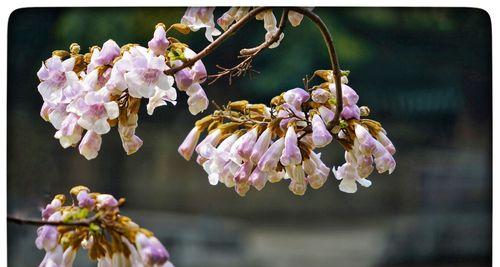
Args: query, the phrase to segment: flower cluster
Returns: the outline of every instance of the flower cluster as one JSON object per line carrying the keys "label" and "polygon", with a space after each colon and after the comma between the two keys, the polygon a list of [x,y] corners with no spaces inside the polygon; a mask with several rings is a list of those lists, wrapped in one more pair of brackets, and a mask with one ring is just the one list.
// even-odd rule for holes
{"label": "flower cluster", "polygon": [[[213,37],[221,34],[221,31],[216,28],[214,20],[214,13],[215,8],[211,7],[189,7],[181,19],[181,23],[189,27],[193,31],[197,31],[202,28],[206,29],[205,35],[208,41],[213,42]],[[232,7],[216,20],[216,21],[223,31],[226,31],[233,23],[237,22],[250,12],[251,7]],[[264,27],[266,31],[265,38],[266,41],[270,41],[278,31],[278,23],[272,9],[268,9],[256,15],[255,18],[264,22]],[[299,25],[303,19],[303,15],[294,11],[288,11],[288,19],[291,25],[295,27]],[[277,47],[284,36],[282,32],[277,41],[268,48],[273,48]],[[307,8],[311,10],[313,8]]]}
{"label": "flower cluster", "polygon": [[42,118],[51,123],[57,131],[55,136],[64,148],[78,145],[79,151],[86,159],[94,159],[98,154],[102,141],[101,136],[109,132],[111,127],[117,125],[124,149],[128,155],[134,153],[141,147],[143,142],[135,133],[138,123],[138,114],[142,98],[148,99],[147,111],[150,116],[157,107],[167,105],[167,103],[176,104],[177,92],[173,86],[175,82],[178,89],[188,94],[189,109],[193,115],[204,111],[208,105],[208,99],[200,84],[206,80],[207,74],[204,64],[198,59],[193,66],[183,68],[172,76],[166,74],[169,69],[178,68],[186,61],[194,57],[196,53],[174,38],[167,38],[165,26],[161,23],[156,26],[153,38],[149,41],[147,48],[136,44],[128,44],[120,47],[112,40],[106,41],[101,48],[95,46],[90,49],[89,53],[81,54],[79,44],[72,44],[69,51],[60,50],[54,51],[52,57],[43,62],[37,74],[40,82],[37,88],[44,101],[41,111]]}
{"label": "flower cluster", "polygon": [[129,218],[120,214],[119,207],[124,203],[124,199],[117,200],[111,195],[92,192],[84,186],[78,186],[71,189],[72,205],[65,205],[66,196],[58,195],[42,210],[42,219],[49,223],[38,228],[36,242],[37,248],[45,250],[46,254],[39,267],[72,267],[77,252],[80,247],[88,251],[89,257],[93,260],[97,260],[97,265],[101,266],[174,267],[169,260],[169,253],[160,242],[150,231],[140,227]]}
{"label": "flower cluster", "polygon": [[[297,88],[289,90],[272,99],[270,108],[263,104],[251,104],[246,101],[233,102],[198,121],[180,146],[178,151],[188,161],[196,150],[197,161],[208,174],[210,184],[215,185],[219,182],[234,188],[239,195],[244,196],[252,186],[261,191],[267,181],[273,183],[285,179],[290,180],[289,188],[295,195],[304,195],[308,186],[314,189],[322,188],[331,170],[321,161],[321,153],[316,153],[315,149],[327,146],[335,139],[345,148],[346,163],[337,169],[332,169],[337,179],[341,180],[339,187],[341,191],[352,193],[356,191],[356,181],[363,186],[370,186],[371,182],[366,179],[374,169],[373,163],[379,173],[387,172],[392,173],[396,164],[392,156],[395,152],[395,148],[387,137],[385,131],[378,122],[360,117],[369,116],[369,108],[357,106],[358,95],[347,83],[347,76],[342,77],[342,96],[343,108],[340,114],[340,122],[335,126],[336,102],[336,87],[333,81],[333,71],[318,71],[314,74],[326,81],[311,88]],[[198,143],[202,131],[208,131],[207,136]]]}

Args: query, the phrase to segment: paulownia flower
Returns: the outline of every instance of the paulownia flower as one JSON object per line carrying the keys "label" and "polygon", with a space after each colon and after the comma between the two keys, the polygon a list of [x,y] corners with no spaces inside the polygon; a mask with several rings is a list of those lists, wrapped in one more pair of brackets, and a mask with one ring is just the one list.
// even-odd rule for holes
{"label": "paulownia flower", "polygon": [[219,30],[215,28],[215,24],[214,19],[213,12],[215,8],[211,7],[191,7],[186,9],[187,10],[181,20],[181,23],[186,25],[193,31],[197,31],[203,28],[206,28],[205,37],[211,42],[213,42],[213,36],[217,36],[221,34]]}
{"label": "paulownia flower", "polygon": [[92,192],[84,186],[78,186],[71,189],[70,194],[74,201],[68,205],[64,205],[66,198],[62,195],[57,195],[45,210],[50,209],[50,217],[46,210],[41,217],[48,222],[61,224],[60,226],[50,225],[44,225],[38,228],[35,243],[38,249],[45,250],[46,254],[39,266],[48,267],[60,266],[65,267],[71,267],[80,248],[87,250],[90,259],[97,260],[97,266],[104,266],[173,267],[169,253],[157,238],[149,231],[136,224],[129,218],[120,214],[119,208],[125,199],[118,200],[111,195]]}
{"label": "paulownia flower", "polygon": [[79,44],[71,44],[69,52],[60,50],[53,51],[53,56],[44,62],[37,74],[40,80],[39,91],[44,101],[40,113],[41,117],[52,124],[56,131],[54,136],[60,143],[63,148],[78,147],[80,153],[89,160],[97,157],[102,141],[102,135],[106,134],[116,125],[126,154],[135,153],[144,143],[136,134],[139,113],[142,98],[147,98],[146,110],[149,115],[153,114],[157,107],[165,106],[169,103],[176,105],[177,92],[174,86],[187,93],[189,109],[192,114],[203,112],[208,106],[208,99],[201,85],[207,79],[207,72],[202,61],[198,60],[190,67],[181,68],[175,75],[167,75],[166,71],[183,65],[185,61],[197,56],[195,52],[175,39],[168,40],[165,26],[161,23],[156,26],[153,37],[148,43],[148,48],[135,44],[128,44],[121,47],[112,40],[106,41],[102,47],[93,46],[87,54],[80,54]]}
{"label": "paulownia flower", "polygon": [[[337,168],[331,169],[335,176],[340,181],[339,188],[342,192],[352,193],[356,192],[358,183],[365,187],[370,187],[371,181],[367,179],[375,168],[380,173],[393,171],[395,167],[393,155],[395,150],[385,131],[378,122],[360,118],[361,110],[357,105],[359,97],[351,87],[342,84],[344,108],[352,108],[358,111],[354,116],[347,116],[342,110],[339,125],[333,125],[336,109],[336,93],[328,71],[318,71],[317,76],[326,77],[326,82],[308,89],[296,88],[287,91],[272,99],[270,108],[262,104],[251,104],[246,101],[233,102],[198,121],[179,148],[179,153],[188,161],[195,150],[198,155],[197,161],[207,173],[210,185],[224,184],[228,187],[233,187],[239,195],[244,196],[252,186],[261,191],[268,182],[274,183],[284,180],[289,180],[288,189],[297,195],[304,195],[308,187],[319,190],[325,183],[330,173],[330,169],[321,159],[321,154],[315,150],[329,145],[335,137],[345,149],[346,163]],[[209,132],[207,136],[196,145],[203,131]],[[363,107],[363,116],[368,116],[367,108]]]}

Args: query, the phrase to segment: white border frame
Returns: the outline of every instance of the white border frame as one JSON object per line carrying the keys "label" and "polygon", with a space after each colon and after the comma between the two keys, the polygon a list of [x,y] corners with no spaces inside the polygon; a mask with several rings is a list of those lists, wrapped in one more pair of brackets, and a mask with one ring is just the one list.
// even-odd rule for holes
{"label": "white border frame", "polygon": [[[500,7],[492,1],[471,1],[457,0],[453,1],[435,0],[415,0],[406,2],[391,0],[367,1],[358,0],[342,1],[320,0],[312,1],[290,0],[285,1],[263,0],[243,1],[230,1],[233,6],[243,5],[306,6],[356,6],[375,6],[379,7],[392,6],[439,7],[473,7],[483,9],[490,15],[492,27],[493,66],[498,66],[500,59],[495,53],[495,46],[500,44],[498,29],[500,22]],[[2,83],[0,98],[1,113],[0,118],[0,166],[0,199],[3,203],[0,207],[0,222],[0,266],[7,266],[7,252],[6,199],[6,181],[7,139],[7,116],[6,111],[7,95],[6,91],[7,79],[7,33],[9,16],[14,10],[25,7],[33,7],[34,1],[21,0],[17,1],[6,1],[1,10],[0,36],[4,36],[4,41],[0,42],[0,75]],[[186,2],[175,2],[152,0],[133,1],[129,0],[107,0],[104,6],[185,6]],[[78,0],[68,1],[56,0],[52,1],[40,0],[36,2],[36,6],[52,7],[65,6],[103,6],[103,1],[91,0],[82,1]],[[499,110],[495,104],[500,104],[499,95],[494,89],[500,78],[500,72],[498,68],[493,68],[493,118],[500,118]],[[497,256],[500,250],[496,245],[500,239],[499,231],[493,231],[493,266],[500,266],[500,258]],[[195,6],[207,5],[218,6],[228,6],[228,1],[216,0],[205,1],[199,0],[191,0],[188,5]],[[499,198],[493,198],[493,226],[499,224],[500,205]],[[500,162],[496,152],[500,150],[500,144],[493,139],[493,166],[498,166]],[[500,124],[493,121],[493,138],[500,134]],[[498,193],[498,183],[493,179],[493,194]],[[493,178],[499,177],[498,168],[493,170]]]}

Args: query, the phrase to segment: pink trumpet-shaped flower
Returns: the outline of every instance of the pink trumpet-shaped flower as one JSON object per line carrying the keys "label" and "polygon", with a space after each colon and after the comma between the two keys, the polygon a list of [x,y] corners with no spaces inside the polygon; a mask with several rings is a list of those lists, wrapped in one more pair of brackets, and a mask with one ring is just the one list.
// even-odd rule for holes
{"label": "pink trumpet-shaped flower", "polygon": [[261,132],[261,134],[257,140],[254,145],[250,156],[250,160],[255,164],[259,164],[258,163],[262,156],[266,151],[269,147],[270,144],[272,140],[272,133],[270,129],[266,128],[262,134]]}
{"label": "pink trumpet-shaped flower", "polygon": [[251,174],[249,178],[249,182],[258,190],[262,190],[265,185],[267,181],[267,177],[265,172],[264,172],[258,168],[255,168]]}
{"label": "pink trumpet-shaped flower", "polygon": [[146,97],[144,98],[149,98],[153,96],[155,92],[155,88],[158,88],[162,90],[168,90],[171,86],[168,76],[163,73],[168,68],[163,55],[157,56],[151,51],[147,51],[144,47],[134,47],[130,49],[130,58],[128,68],[128,72],[123,75],[128,87],[130,96],[137,98]]}
{"label": "pink trumpet-shaped flower", "polygon": [[168,252],[165,248],[159,241],[156,237],[152,236],[148,237],[142,233],[138,233],[136,236],[136,246],[143,263],[147,266],[163,266],[168,260],[170,256]]}
{"label": "pink trumpet-shaped flower", "polygon": [[283,151],[285,142],[284,138],[280,138],[273,143],[262,156],[258,163],[258,168],[259,168],[264,171],[273,171],[276,169],[277,165],[280,160],[280,157]]}
{"label": "pink trumpet-shaped flower", "polygon": [[323,147],[327,145],[331,142],[333,138],[329,131],[327,130],[324,122],[318,114],[315,114],[312,119],[312,140],[313,142],[316,147]]}
{"label": "pink trumpet-shaped flower", "polygon": [[38,249],[45,249],[43,250],[48,251],[52,250],[57,246],[58,242],[58,238],[59,234],[56,226],[45,225],[40,227],[37,230],[37,239],[36,237],[35,243]]}
{"label": "pink trumpet-shaped flower", "polygon": [[189,110],[191,114],[195,115],[203,111],[208,108],[209,101],[204,91],[201,86],[197,83],[195,83],[188,88],[187,93],[189,96],[188,100]]}
{"label": "pink trumpet-shaped flower", "polygon": [[355,129],[356,138],[358,139],[359,143],[359,149],[363,154],[367,155],[371,155],[376,147],[376,141],[371,135],[366,128],[358,124],[356,124]]}
{"label": "pink trumpet-shaped flower", "polygon": [[186,68],[182,69],[175,74],[174,74],[176,85],[180,91],[185,91],[193,84],[194,80],[194,78],[190,69]]}
{"label": "pink trumpet-shaped flower", "polygon": [[291,177],[291,181],[289,185],[289,190],[293,192],[296,195],[300,195],[300,196],[305,194],[307,187],[307,181],[305,177],[305,173],[303,167],[300,165],[290,165],[285,167],[287,174]]}
{"label": "pink trumpet-shaped flower", "polygon": [[225,32],[231,24],[235,21],[235,16],[238,11],[239,8],[237,7],[231,7],[228,11],[224,13],[221,17],[217,19],[217,23]]}
{"label": "pink trumpet-shaped flower", "polygon": [[297,88],[286,91],[283,95],[283,97],[286,103],[298,109],[300,109],[300,107],[305,101],[309,100],[310,96],[308,92],[301,88]]}
{"label": "pink trumpet-shaped flower", "polygon": [[191,157],[194,151],[199,139],[201,132],[202,131],[198,128],[200,127],[195,126],[188,134],[185,139],[179,147],[178,150],[179,154],[181,154],[186,160],[190,160]]}
{"label": "pink trumpet-shaped flower", "polygon": [[195,150],[198,154],[204,158],[210,158],[215,149],[215,145],[219,142],[219,139],[222,133],[220,129],[216,129],[208,134],[205,139],[198,144],[195,149]]}
{"label": "pink trumpet-shaped flower", "polygon": [[334,112],[330,109],[324,106],[320,106],[318,109],[319,112],[321,117],[326,124],[330,123],[334,118]]}
{"label": "pink trumpet-shaped flower", "polygon": [[37,74],[41,82],[38,86],[38,90],[42,97],[44,101],[55,105],[62,101],[65,97],[64,91],[69,85],[66,77],[66,73],[73,72],[73,68],[75,63],[75,58],[71,57],[63,61],[57,56],[53,56],[43,63]]}
{"label": "pink trumpet-shaped flower", "polygon": [[156,55],[164,55],[166,51],[169,46],[170,45],[168,39],[167,41],[166,33],[165,29],[163,25],[157,25],[154,34],[153,38],[148,42],[148,46],[155,54]]}
{"label": "pink trumpet-shaped flower", "polygon": [[84,156],[87,160],[93,159],[93,158],[97,157],[99,151],[101,146],[102,140],[100,135],[95,132],[91,130],[90,130],[88,131],[87,131],[82,140],[79,146],[79,150],[80,154]]}
{"label": "pink trumpet-shaped flower", "polygon": [[65,148],[75,145],[81,140],[83,131],[82,127],[78,125],[78,116],[73,113],[69,113],[66,117],[62,122],[61,127],[55,134],[55,138],[59,139],[61,146]]}
{"label": "pink trumpet-shaped flower", "polygon": [[284,147],[283,152],[280,158],[280,161],[283,166],[296,165],[301,163],[302,159],[302,158],[299,147],[298,146],[297,136],[295,132],[294,127],[289,127],[286,133],[284,141]]}
{"label": "pink trumpet-shaped flower", "polygon": [[351,163],[344,163],[344,164],[337,169],[338,170],[332,169],[332,170],[336,178],[342,182],[339,185],[339,189],[344,192],[349,193],[354,193],[357,191],[357,187],[356,182],[360,183],[363,187],[368,187],[371,185],[371,181],[359,177],[357,170],[355,165]]}
{"label": "pink trumpet-shaped flower", "polygon": [[[289,11],[288,15],[288,19],[293,27],[295,27],[299,26],[304,16],[304,15],[298,12],[293,11]],[[305,9],[312,10],[315,8],[311,7],[310,7]]]}
{"label": "pink trumpet-shaped flower", "polygon": [[237,146],[235,148],[237,155],[242,158],[246,160],[248,160],[250,157],[254,147],[254,145],[257,139],[258,132],[257,128],[253,128],[239,138]]}
{"label": "pink trumpet-shaped flower", "polygon": [[243,163],[240,167],[236,172],[234,178],[235,182],[238,183],[243,183],[247,182],[249,178],[253,168],[253,164],[251,162],[247,161],[248,162]]}
{"label": "pink trumpet-shaped flower", "polygon": [[390,153],[382,144],[377,141],[375,141],[376,143],[376,147],[373,153],[374,157],[374,161],[376,166],[377,172],[381,173],[388,171],[390,175],[394,170],[396,166],[396,163],[394,159]]}
{"label": "pink trumpet-shaped flower", "polygon": [[110,39],[104,43],[102,49],[100,50],[95,48],[92,55],[91,62],[87,68],[87,72],[89,72],[95,69],[95,67],[100,66],[108,65],[112,63],[114,59],[120,55],[120,48],[115,41],[114,41]]}
{"label": "pink trumpet-shaped flower", "polygon": [[396,151],[395,147],[388,137],[386,135],[384,132],[380,131],[376,137],[378,141],[382,144],[391,155],[394,155]]}
{"label": "pink trumpet-shaped flower", "polygon": [[213,42],[213,36],[217,36],[221,34],[221,32],[215,28],[215,24],[214,19],[213,12],[215,8],[211,7],[191,7],[186,10],[184,15],[181,20],[181,23],[187,25],[191,30],[195,32],[202,28],[206,28],[205,35],[208,41]]}

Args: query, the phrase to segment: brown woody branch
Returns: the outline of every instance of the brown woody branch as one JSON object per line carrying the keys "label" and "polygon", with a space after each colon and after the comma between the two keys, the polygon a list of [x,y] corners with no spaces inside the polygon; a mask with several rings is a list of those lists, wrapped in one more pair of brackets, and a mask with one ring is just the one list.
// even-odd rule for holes
{"label": "brown woody branch", "polygon": [[90,224],[96,222],[99,218],[98,214],[91,217],[84,220],[70,222],[56,221],[48,221],[37,219],[30,219],[20,218],[8,215],[7,217],[7,221],[9,222],[18,224],[23,225],[33,225],[40,226],[44,225],[61,226],[90,226]]}

